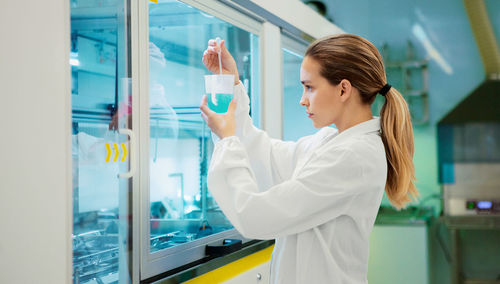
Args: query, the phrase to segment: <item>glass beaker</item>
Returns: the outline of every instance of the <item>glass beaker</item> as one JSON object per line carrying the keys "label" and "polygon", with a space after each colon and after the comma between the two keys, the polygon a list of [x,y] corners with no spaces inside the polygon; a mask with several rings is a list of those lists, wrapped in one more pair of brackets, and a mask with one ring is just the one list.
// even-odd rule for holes
{"label": "glass beaker", "polygon": [[234,75],[205,75],[205,87],[207,98],[207,103],[210,109],[217,113],[223,114],[227,112],[229,104],[233,98],[234,84]]}

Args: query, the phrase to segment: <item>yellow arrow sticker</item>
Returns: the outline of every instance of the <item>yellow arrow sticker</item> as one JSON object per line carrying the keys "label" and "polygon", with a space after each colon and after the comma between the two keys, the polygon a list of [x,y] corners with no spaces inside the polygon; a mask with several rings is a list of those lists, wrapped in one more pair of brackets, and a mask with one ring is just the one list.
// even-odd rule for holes
{"label": "yellow arrow sticker", "polygon": [[106,147],[106,154],[107,152],[106,157],[106,163],[108,163],[110,159],[112,150],[111,149],[110,143],[105,143]]}
{"label": "yellow arrow sticker", "polygon": [[[110,162],[110,159],[113,151],[111,147],[111,143],[105,143],[106,149],[106,160],[105,158],[106,163]],[[115,154],[113,160],[113,162],[117,162],[118,159],[120,155],[120,151],[119,147],[117,143],[113,143],[113,147]],[[123,155],[121,159],[121,162],[124,162],[126,159],[128,152],[125,143],[121,143],[121,147],[123,151]]]}
{"label": "yellow arrow sticker", "polygon": [[119,155],[119,151],[117,143],[113,143],[114,148],[115,150],[115,154],[113,162],[116,162],[118,158]]}
{"label": "yellow arrow sticker", "polygon": [[121,143],[121,144],[123,151],[123,156],[121,160],[123,163],[125,160],[127,155],[127,151],[126,147],[124,143]]}
{"label": "yellow arrow sticker", "polygon": [[149,1],[157,4],[158,2],[158,0],[151,0]]}

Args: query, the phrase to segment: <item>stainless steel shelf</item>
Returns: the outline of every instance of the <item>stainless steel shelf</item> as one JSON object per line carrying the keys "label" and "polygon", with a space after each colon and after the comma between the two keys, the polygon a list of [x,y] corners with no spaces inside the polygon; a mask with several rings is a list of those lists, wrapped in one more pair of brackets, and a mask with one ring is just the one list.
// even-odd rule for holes
{"label": "stainless steel shelf", "polygon": [[489,280],[469,279],[465,278],[462,269],[462,257],[459,231],[464,230],[500,230],[500,216],[496,215],[473,215],[469,216],[444,216],[439,218],[439,221],[444,223],[450,231],[451,267],[451,276],[450,274],[451,284],[467,284],[500,283],[500,281],[494,280]]}
{"label": "stainless steel shelf", "polygon": [[375,223],[375,225],[387,225],[410,226],[418,226],[427,225],[433,218],[433,208],[425,208],[411,207],[407,209],[398,211],[391,207],[382,206],[384,207],[380,207]]}
{"label": "stainless steel shelf", "polygon": [[448,228],[453,229],[464,229],[487,230],[500,230],[500,215],[474,215],[472,216],[447,216],[441,217],[444,223]]}

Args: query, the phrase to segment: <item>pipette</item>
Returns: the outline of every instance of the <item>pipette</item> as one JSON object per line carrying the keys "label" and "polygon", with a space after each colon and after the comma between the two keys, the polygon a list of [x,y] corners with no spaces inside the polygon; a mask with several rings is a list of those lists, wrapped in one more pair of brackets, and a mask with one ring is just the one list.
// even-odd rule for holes
{"label": "pipette", "polygon": [[221,40],[218,36],[216,39],[217,44],[219,48],[218,51],[218,55],[219,67],[220,75],[222,75],[222,71],[221,58],[221,48],[220,44]]}
{"label": "pipette", "polygon": [[[218,37],[216,37],[216,42],[219,48],[218,53],[219,70],[220,76],[222,75],[222,71],[221,56],[221,52],[220,43],[221,39]],[[218,105],[216,95],[215,88],[215,84],[218,84],[220,79],[219,80],[218,78],[217,83],[214,81],[212,81],[213,87],[212,85],[211,99],[214,105],[216,106]]]}

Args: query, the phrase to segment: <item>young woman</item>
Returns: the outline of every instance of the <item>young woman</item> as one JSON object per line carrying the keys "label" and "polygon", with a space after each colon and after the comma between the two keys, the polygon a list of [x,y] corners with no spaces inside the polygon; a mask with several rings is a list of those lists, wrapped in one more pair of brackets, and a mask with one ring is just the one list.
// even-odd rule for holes
{"label": "young woman", "polygon": [[[349,34],[340,34],[317,40],[308,47],[299,73],[304,89],[300,103],[316,128],[320,129],[316,134],[302,138],[295,142],[286,142],[270,138],[265,132],[253,126],[249,113],[249,99],[241,83],[235,80],[234,98],[226,115],[217,114],[210,110],[204,96],[201,105],[202,117],[220,140],[216,142],[208,175],[208,186],[221,209],[239,232],[246,237],[258,239],[276,239],[271,264],[271,283],[367,283],[369,237],[385,190],[390,201],[398,210],[418,195],[414,182],[414,168],[412,160],[414,150],[412,126],[407,105],[401,94],[387,83],[382,59],[376,48],[364,38]],[[217,53],[220,47],[223,72],[238,77],[236,63],[222,42],[218,47],[214,40],[210,40],[202,61],[212,73],[219,73]],[[386,98],[379,118],[372,116],[371,105],[378,93]],[[328,126],[334,123],[337,129]]]}

